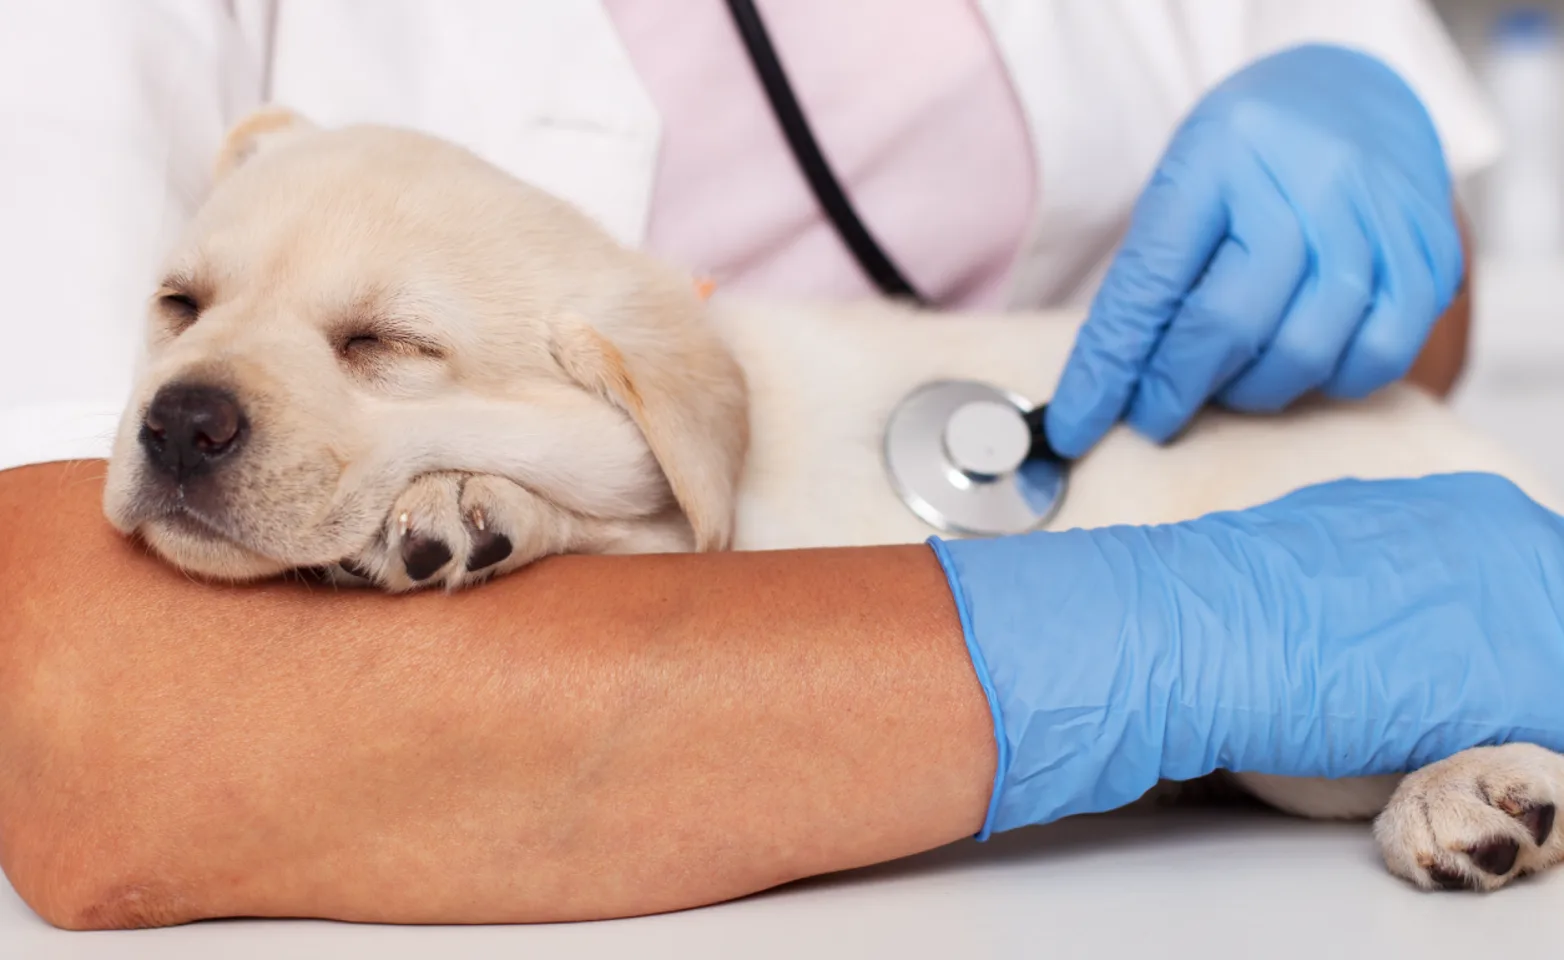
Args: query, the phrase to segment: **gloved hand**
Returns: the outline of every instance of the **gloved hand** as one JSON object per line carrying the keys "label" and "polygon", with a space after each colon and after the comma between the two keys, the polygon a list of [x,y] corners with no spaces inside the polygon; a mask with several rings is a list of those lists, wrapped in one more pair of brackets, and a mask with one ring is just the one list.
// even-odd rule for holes
{"label": "gloved hand", "polygon": [[1128,233],[1095,299],[1047,412],[1046,430],[1054,447],[1067,457],[1080,457],[1120,418],[1158,443],[1172,438],[1209,399],[1246,411],[1277,411],[1313,388],[1338,397],[1361,397],[1406,374],[1461,282],[1465,264],[1454,211],[1451,179],[1435,128],[1417,96],[1392,70],[1363,54],[1329,46],[1306,46],[1262,59],[1223,82],[1199,103],[1177,131],[1135,209]]}
{"label": "gloved hand", "polygon": [[1172,525],[1037,533],[993,540],[932,541],[958,605],[970,653],[994,714],[1000,759],[989,815],[981,834],[1130,804],[1160,779],[1187,780],[1217,770],[1334,778],[1409,771],[1473,746],[1520,740],[1564,749],[1564,522],[1507,481],[1485,474],[1453,474],[1416,480],[1344,481],[1311,487],[1263,506]]}

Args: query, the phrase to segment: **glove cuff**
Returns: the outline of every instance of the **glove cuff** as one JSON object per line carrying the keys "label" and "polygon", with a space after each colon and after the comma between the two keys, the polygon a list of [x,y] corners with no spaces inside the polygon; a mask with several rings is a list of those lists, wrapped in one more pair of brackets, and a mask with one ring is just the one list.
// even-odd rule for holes
{"label": "glove cuff", "polygon": [[976,642],[972,627],[969,598],[944,541],[937,537],[930,537],[927,542],[934,552],[947,579],[958,613],[966,646],[977,678],[987,700],[993,724],[997,751],[996,771],[990,799],[983,824],[975,838],[980,841],[986,841],[993,833],[1003,786],[1007,779],[1010,762],[1009,740],[1004,734],[1004,723],[999,698],[992,681],[983,652]]}
{"label": "glove cuff", "polygon": [[1170,719],[1182,729],[1188,722],[1174,702],[1180,662],[1161,592],[1150,585],[1134,561],[1143,548],[1138,531],[1124,530],[1044,532],[985,540],[928,540],[938,557],[958,608],[969,654],[993,715],[998,758],[993,794],[979,838],[1013,828],[1122,807],[1144,795],[1160,778]]}

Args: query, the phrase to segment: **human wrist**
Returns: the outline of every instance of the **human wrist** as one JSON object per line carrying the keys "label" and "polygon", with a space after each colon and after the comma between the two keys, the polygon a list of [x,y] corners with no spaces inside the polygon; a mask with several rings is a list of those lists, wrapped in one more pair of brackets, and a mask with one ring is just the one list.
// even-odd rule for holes
{"label": "human wrist", "polygon": [[1164,755],[1171,725],[1182,738],[1187,721],[1177,714],[1175,698],[1181,686],[1179,640],[1166,594],[1146,565],[1145,528],[1120,527],[1031,534],[990,540],[929,541],[940,560],[958,606],[970,656],[991,708],[999,757],[989,809],[979,838],[1025,825],[1118,808],[1136,800],[1166,774]]}

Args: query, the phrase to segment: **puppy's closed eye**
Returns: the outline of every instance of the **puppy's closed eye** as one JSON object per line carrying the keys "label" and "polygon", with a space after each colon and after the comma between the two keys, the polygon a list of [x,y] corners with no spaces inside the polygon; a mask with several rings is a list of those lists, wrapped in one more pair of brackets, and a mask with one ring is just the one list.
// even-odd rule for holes
{"label": "puppy's closed eye", "polygon": [[339,353],[346,359],[366,359],[373,351],[383,348],[386,344],[382,338],[372,333],[360,333],[345,337],[338,346]]}
{"label": "puppy's closed eye", "polygon": [[332,344],[342,370],[356,383],[379,394],[419,396],[436,387],[446,376],[445,351],[439,344],[394,328],[365,328],[350,327],[333,338]]}
{"label": "puppy's closed eye", "polygon": [[195,323],[199,318],[202,308],[201,303],[194,295],[183,290],[165,288],[156,295],[155,302],[157,310],[171,329],[173,333],[177,334]]}
{"label": "puppy's closed eye", "polygon": [[447,352],[438,344],[408,331],[377,328],[348,328],[336,337],[336,353],[349,367],[370,367],[402,360],[443,360]]}

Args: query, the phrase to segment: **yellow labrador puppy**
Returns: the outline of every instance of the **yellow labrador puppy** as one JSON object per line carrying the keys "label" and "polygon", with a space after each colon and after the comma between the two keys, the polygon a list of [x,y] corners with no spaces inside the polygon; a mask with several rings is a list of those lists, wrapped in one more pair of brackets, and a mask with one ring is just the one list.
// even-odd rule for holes
{"label": "yellow labrador puppy", "polygon": [[[653,552],[918,542],[932,532],[894,496],[881,471],[880,432],[893,405],[916,385],[948,376],[991,381],[1038,400],[1050,395],[1081,318],[1072,314],[930,316],[887,305],[765,305],[701,298],[690,278],[616,244],[587,217],[454,145],[407,131],[368,126],[323,130],[283,110],[263,110],[233,129],[218,161],[215,188],[170,257],[151,305],[147,358],[115,443],[104,506],[111,522],[181,568],[214,579],[243,581],[307,567],[392,590],[463,586],[559,552]],[[1252,418],[1212,410],[1177,443],[1161,449],[1119,429],[1078,465],[1056,528],[1173,521],[1264,502],[1316,481],[1478,469],[1506,474],[1543,502],[1557,502],[1522,465],[1417,390],[1397,385],[1362,403],[1308,405],[1282,417]],[[1330,782],[1240,775],[1241,786],[1274,806],[1310,817],[1371,817],[1389,869],[1419,885],[1492,889],[1564,857],[1564,834],[1552,821],[1564,780],[1564,758],[1528,744],[1472,750],[1406,776]]]}

